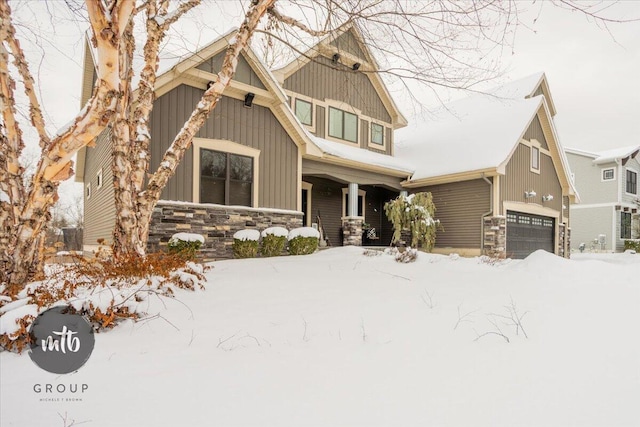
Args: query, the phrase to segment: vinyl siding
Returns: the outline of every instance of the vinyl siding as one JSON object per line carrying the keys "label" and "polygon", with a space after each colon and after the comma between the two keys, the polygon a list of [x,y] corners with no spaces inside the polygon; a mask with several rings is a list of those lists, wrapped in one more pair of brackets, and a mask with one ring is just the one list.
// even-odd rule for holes
{"label": "vinyl siding", "polygon": [[[618,202],[618,196],[619,186],[621,186],[619,169],[615,163],[610,163],[602,165],[593,165],[593,158],[571,153],[566,153],[571,168],[571,172],[575,174],[575,185],[580,196],[581,204],[610,203]],[[601,181],[602,169],[615,168],[615,181]]]}
{"label": "vinyl siding", "polygon": [[352,69],[340,64],[333,64],[329,58],[318,56],[297,71],[285,80],[284,89],[320,100],[330,99],[346,103],[359,110],[365,115],[387,123],[391,123],[391,117],[377,93],[375,88],[365,73],[351,70]]}
{"label": "vinyl siding", "polygon": [[[620,212],[615,212],[613,206],[603,206],[601,207],[592,207],[572,210],[571,215],[571,248],[577,251],[581,243],[585,243],[587,250],[590,248],[590,244],[601,234],[606,235],[606,250],[612,251],[612,232],[614,217],[613,219],[614,211],[616,216],[620,216]],[[616,228],[619,237],[619,224]],[[618,217],[617,224],[620,222]]]}
{"label": "vinyl siding", "polygon": [[304,181],[313,185],[311,196],[312,209],[311,214],[311,222],[317,222],[317,216],[320,216],[324,230],[329,239],[330,246],[342,246],[341,232],[340,231],[342,224],[342,189],[345,185],[328,179],[316,177],[304,177]]}
{"label": "vinyl siding", "polygon": [[[289,209],[295,210],[297,206],[297,162],[298,150],[293,141],[269,109],[255,104],[250,108],[244,108],[243,101],[223,96],[220,101],[196,136],[202,138],[228,140],[260,150],[259,165],[259,176],[258,207]],[[197,88],[181,85],[159,98],[155,103],[151,118],[152,151],[151,160],[151,171],[158,167],[162,156],[201,98],[203,91]],[[183,160],[163,191],[161,198],[167,200],[193,201],[193,148],[187,151]]]}
{"label": "vinyl siding", "polygon": [[[234,80],[262,89],[266,89],[259,77],[253,70],[243,54],[238,58],[238,62],[234,78]],[[212,57],[196,67],[198,69],[211,73],[216,74],[221,70],[224,58],[226,54],[226,50],[223,51]]]}
{"label": "vinyl siding", "polygon": [[411,191],[415,193],[425,191],[431,191],[436,208],[436,218],[440,220],[444,230],[437,233],[436,248],[481,248],[482,242],[482,234],[481,219],[483,214],[490,210],[490,192],[491,186],[485,181],[481,179],[467,181],[455,182],[422,188]]}
{"label": "vinyl siding", "polygon": [[[98,239],[105,239],[105,243],[109,244],[112,240],[113,229],[115,224],[115,208],[113,182],[113,176],[111,168],[112,162],[110,138],[112,128],[108,128],[98,137],[96,147],[86,147],[84,175],[84,228],[83,245],[98,245]],[[102,168],[103,183],[101,188],[97,188],[97,173]],[[86,188],[89,181],[91,185],[92,196],[87,199]]]}
{"label": "vinyl siding", "polygon": [[[500,193],[501,211],[504,215],[504,210],[502,204],[505,201],[511,201],[527,203],[535,203],[544,207],[553,209],[559,212],[562,210],[562,189],[555,169],[551,157],[540,152],[540,173],[535,173],[530,171],[531,151],[529,147],[523,144],[519,144],[512,157],[507,164],[504,178],[500,180]],[[538,194],[533,198],[526,199],[524,193],[533,190]],[[542,195],[553,195],[554,199],[548,202],[542,202]]]}

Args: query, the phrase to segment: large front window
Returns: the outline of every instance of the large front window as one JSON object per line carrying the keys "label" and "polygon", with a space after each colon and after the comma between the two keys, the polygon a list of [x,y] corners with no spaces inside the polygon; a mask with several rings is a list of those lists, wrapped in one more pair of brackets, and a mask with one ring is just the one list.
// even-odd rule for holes
{"label": "large front window", "polygon": [[372,122],[371,127],[371,142],[378,145],[384,145],[384,127],[381,125]]}
{"label": "large front window", "polygon": [[200,202],[230,205],[252,206],[253,179],[253,158],[234,154],[204,149],[200,149]]}
{"label": "large front window", "polygon": [[358,142],[357,134],[358,128],[357,124],[358,120],[357,115],[331,107],[329,107],[329,136],[352,142]]}
{"label": "large front window", "polygon": [[635,171],[627,170],[626,173],[626,192],[630,194],[637,194],[637,174]]}

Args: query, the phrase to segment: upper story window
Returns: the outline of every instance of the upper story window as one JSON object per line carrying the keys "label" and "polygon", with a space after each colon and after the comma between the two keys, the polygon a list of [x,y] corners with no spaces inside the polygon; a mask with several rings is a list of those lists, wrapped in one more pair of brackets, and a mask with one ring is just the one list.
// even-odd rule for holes
{"label": "upper story window", "polygon": [[384,126],[381,125],[376,123],[372,123],[371,126],[371,143],[379,145],[384,145]]}
{"label": "upper story window", "polygon": [[86,198],[88,199],[90,198],[92,194],[91,183],[88,183],[86,187]]}
{"label": "upper story window", "polygon": [[531,149],[531,169],[534,171],[540,171],[540,150],[537,146],[532,146]]}
{"label": "upper story window", "polygon": [[200,202],[230,205],[252,206],[254,173],[253,158],[247,156],[205,149],[200,149]]}
{"label": "upper story window", "polygon": [[313,107],[312,103],[301,99],[295,98],[295,114],[302,124],[310,126],[312,125],[312,113]]}
{"label": "upper story window", "polygon": [[602,170],[602,181],[608,181],[615,180],[615,168],[608,168]]}
{"label": "upper story window", "polygon": [[354,114],[333,107],[329,107],[329,121],[328,132],[329,136],[356,143],[358,142],[358,117]]}
{"label": "upper story window", "polygon": [[103,181],[103,170],[102,168],[98,171],[96,181],[97,179],[97,187],[98,189],[102,187]]}
{"label": "upper story window", "polygon": [[625,188],[627,193],[636,195],[637,193],[637,172],[630,170],[626,169],[626,183]]}

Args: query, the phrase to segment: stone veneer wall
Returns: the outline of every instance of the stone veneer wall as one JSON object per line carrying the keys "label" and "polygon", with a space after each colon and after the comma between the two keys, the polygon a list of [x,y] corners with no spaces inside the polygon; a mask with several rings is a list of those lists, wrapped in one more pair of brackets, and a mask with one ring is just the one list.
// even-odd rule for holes
{"label": "stone veneer wall", "polygon": [[160,201],[153,212],[149,234],[148,247],[150,252],[166,249],[167,243],[173,234],[181,232],[200,234],[206,239],[199,253],[199,257],[205,261],[233,258],[232,246],[234,233],[239,230],[246,229],[256,229],[260,231],[272,226],[280,226],[290,230],[302,226],[302,212],[285,210],[250,208],[217,205]]}
{"label": "stone veneer wall", "polygon": [[483,254],[491,257],[502,258],[506,258],[506,218],[503,216],[484,217],[484,239]]}
{"label": "stone veneer wall", "polygon": [[342,220],[343,246],[362,246],[363,223],[363,219],[359,217],[343,217]]}
{"label": "stone veneer wall", "polygon": [[564,224],[559,224],[559,243],[558,241],[559,249],[559,256],[566,258],[570,258],[570,238],[571,230]]}

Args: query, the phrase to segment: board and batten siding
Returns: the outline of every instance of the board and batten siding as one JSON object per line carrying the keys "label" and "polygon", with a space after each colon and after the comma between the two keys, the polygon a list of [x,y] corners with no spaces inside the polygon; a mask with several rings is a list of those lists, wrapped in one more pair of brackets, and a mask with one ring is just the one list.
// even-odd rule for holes
{"label": "board and batten siding", "polygon": [[311,217],[311,222],[317,222],[317,217],[320,216],[324,230],[331,246],[342,246],[341,228],[342,226],[342,189],[346,185],[328,179],[317,177],[303,177],[304,181],[312,184],[312,192],[311,196],[312,210],[310,213]]}
{"label": "board and batten siding", "polygon": [[[298,150],[296,145],[269,109],[255,104],[250,108],[244,107],[243,101],[224,96],[195,137],[231,141],[260,150],[259,167],[258,207],[297,210]],[[160,97],[155,103],[150,122],[152,142],[151,157],[151,170],[156,170],[164,153],[199,101],[204,91],[187,85],[181,85]],[[165,200],[172,200],[196,202],[193,198],[193,148],[190,148],[160,197]]]}
{"label": "board and batten siding", "polygon": [[[111,243],[115,221],[115,208],[112,167],[111,138],[111,128],[107,127],[97,139],[95,147],[86,147],[84,174],[84,229],[83,246],[98,246],[98,239],[104,239],[107,245]],[[97,189],[97,174],[102,168],[102,187]],[[91,182],[91,196],[87,199],[87,186]]]}
{"label": "board and batten siding", "polygon": [[[531,148],[523,144],[519,144],[506,167],[505,176],[500,181],[500,208],[503,214],[505,214],[502,204],[505,201],[510,201],[528,203],[535,203],[547,208],[560,212],[562,211],[563,196],[561,186],[551,157],[541,152],[540,155],[540,173],[531,172],[530,168],[531,162]],[[525,191],[536,191],[536,196],[531,199],[525,198]],[[551,194],[554,200],[546,202],[542,202],[542,196]]]}
{"label": "board and batten siding", "polygon": [[462,248],[481,249],[482,243],[482,218],[491,208],[491,198],[490,191],[492,187],[483,178],[474,180],[455,182],[425,187],[413,190],[413,193],[426,191],[431,192],[436,209],[435,219],[439,219],[444,231],[437,231],[435,248]]}
{"label": "board and batten siding", "polygon": [[384,122],[391,124],[391,117],[379,96],[375,88],[365,73],[360,71],[355,71],[341,64],[333,64],[331,59],[322,56],[318,56],[303,66],[284,81],[284,89],[322,101],[328,99],[343,102],[361,111],[365,115]]}
{"label": "board and batten siding", "polygon": [[[243,53],[241,54],[238,59],[237,67],[233,79],[236,81],[260,88],[261,89],[266,89],[259,77],[253,70],[252,68],[245,58]],[[223,51],[208,59],[195,68],[211,73],[216,74],[221,70],[226,52],[224,49]]]}
{"label": "board and batten siding", "polygon": [[348,31],[343,34],[335,39],[329,44],[337,48],[339,52],[343,51],[362,59],[363,61],[366,60],[366,56],[360,47],[359,42],[351,31]]}
{"label": "board and batten siding", "polygon": [[543,149],[548,150],[549,148],[548,144],[544,135],[543,129],[540,121],[537,114],[533,119],[529,127],[525,133],[523,138],[530,141],[530,140],[534,139],[538,141]]}

